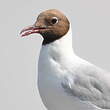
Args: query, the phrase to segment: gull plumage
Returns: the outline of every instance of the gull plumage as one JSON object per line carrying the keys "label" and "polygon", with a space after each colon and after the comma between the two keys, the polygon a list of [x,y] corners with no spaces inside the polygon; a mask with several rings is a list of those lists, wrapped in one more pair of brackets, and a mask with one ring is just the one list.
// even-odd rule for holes
{"label": "gull plumage", "polygon": [[[38,87],[40,95],[44,104],[48,110],[110,110],[110,73],[109,73],[81,58],[76,55],[73,50],[72,45],[72,32],[71,25],[70,25],[68,30],[66,34],[65,34],[59,38],[43,44],[40,53],[38,65]],[[51,33],[51,38],[55,37],[54,33],[52,37]],[[52,10],[53,12],[56,10]],[[41,35],[43,35],[42,32]]]}
{"label": "gull plumage", "polygon": [[110,74],[109,74],[90,63],[80,58],[74,54],[72,47],[72,39],[71,28],[66,35],[66,36],[59,40],[47,45],[42,47],[41,50],[39,59],[38,76],[38,85],[41,96],[43,101],[49,110],[90,110],[98,108],[106,109],[110,108]]}

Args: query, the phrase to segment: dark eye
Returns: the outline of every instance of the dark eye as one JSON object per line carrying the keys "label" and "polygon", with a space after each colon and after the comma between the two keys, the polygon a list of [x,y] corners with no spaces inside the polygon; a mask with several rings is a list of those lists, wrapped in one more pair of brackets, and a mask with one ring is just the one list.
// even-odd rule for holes
{"label": "dark eye", "polygon": [[53,17],[51,21],[52,24],[54,24],[58,23],[58,18],[57,17]]}

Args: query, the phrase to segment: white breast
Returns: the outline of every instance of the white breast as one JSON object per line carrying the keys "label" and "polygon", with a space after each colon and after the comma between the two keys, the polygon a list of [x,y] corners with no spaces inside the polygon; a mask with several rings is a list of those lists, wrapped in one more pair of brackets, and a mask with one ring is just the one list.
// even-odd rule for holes
{"label": "white breast", "polygon": [[48,109],[49,110],[94,110],[89,108],[92,106],[86,105],[85,104],[85,103],[80,101],[74,97],[66,93],[62,87],[61,84],[62,81],[66,71],[65,68],[61,67],[61,65],[55,62],[54,59],[46,57],[40,57],[39,62],[40,60],[39,65],[39,69],[38,82],[38,86],[41,97],[43,102]]}
{"label": "white breast", "polygon": [[[72,43],[72,37],[71,32],[68,32],[68,34],[60,40],[56,41],[55,42],[48,45],[42,47],[40,54],[38,66],[38,86],[41,97],[43,102],[47,108],[49,110],[94,110],[92,109],[91,109],[91,105],[85,103],[80,101],[74,97],[67,94],[64,90],[61,85],[61,81],[62,82],[65,75],[69,74],[68,71],[70,71],[72,67],[76,68],[78,60],[74,53],[73,54]],[[74,71],[73,69],[72,71]],[[79,106],[76,106],[77,105]]]}

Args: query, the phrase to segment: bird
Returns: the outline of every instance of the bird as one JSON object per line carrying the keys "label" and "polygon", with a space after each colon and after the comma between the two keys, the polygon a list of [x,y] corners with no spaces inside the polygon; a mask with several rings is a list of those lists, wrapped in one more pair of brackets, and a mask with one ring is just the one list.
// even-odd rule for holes
{"label": "bird", "polygon": [[72,30],[70,21],[63,12],[56,9],[48,9],[43,11],[38,15],[37,19],[34,24],[27,27],[23,29],[20,33],[21,37],[24,37],[35,33],[39,34],[43,37],[42,46],[40,52],[38,63],[38,78],[37,83],[39,92],[43,103],[47,109],[48,110],[110,110],[110,74],[108,71],[104,70],[89,62],[81,58],[73,51],[72,42]]}

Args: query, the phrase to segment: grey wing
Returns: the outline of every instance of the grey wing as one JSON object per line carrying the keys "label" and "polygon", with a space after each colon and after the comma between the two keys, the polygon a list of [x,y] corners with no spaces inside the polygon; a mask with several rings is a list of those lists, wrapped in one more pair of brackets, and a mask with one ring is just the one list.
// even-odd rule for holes
{"label": "grey wing", "polygon": [[[93,67],[87,67],[86,69],[78,70],[78,73],[76,70],[76,74],[70,74],[69,76],[65,76],[63,81],[62,82],[62,87],[64,88],[65,92],[66,92],[70,95],[72,95],[83,101],[87,101],[99,108],[104,109],[110,109],[110,83],[108,83],[109,81],[106,81],[109,79],[110,80],[110,74],[104,74],[103,72],[99,73],[97,73],[101,71],[99,71]],[[94,69],[91,69],[92,68]]]}

